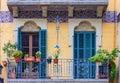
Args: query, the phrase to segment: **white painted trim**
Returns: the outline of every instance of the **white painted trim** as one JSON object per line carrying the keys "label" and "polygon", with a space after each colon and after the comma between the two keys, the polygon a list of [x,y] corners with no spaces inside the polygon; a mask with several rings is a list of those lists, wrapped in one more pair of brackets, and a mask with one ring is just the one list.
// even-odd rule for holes
{"label": "white painted trim", "polygon": [[14,27],[14,41],[17,42],[17,36],[18,38],[17,34],[18,36],[18,30],[17,32],[18,28],[19,27],[24,26],[24,22],[25,23],[28,21],[34,21],[37,25],[38,26],[42,29],[47,29],[47,19],[15,19],[15,17],[13,21]]}
{"label": "white painted trim", "polygon": [[[70,55],[72,60],[73,58],[73,54],[74,56],[73,51],[73,42],[74,32],[74,28],[80,24],[78,23],[84,22],[82,21],[87,21],[91,23],[91,26],[95,26],[94,27],[96,30],[96,50],[97,50],[100,48],[98,47],[102,45],[102,39],[101,41],[102,33],[102,19],[69,19],[68,21],[69,25],[68,23],[68,28],[69,42],[69,46],[71,47],[70,50]],[[98,71],[98,67],[96,73],[96,77],[97,79]],[[73,76],[72,72],[70,75]],[[71,71],[73,71],[72,69]]]}
{"label": "white painted trim", "polygon": [[94,26],[96,29],[96,50],[100,49],[99,48],[100,45],[101,47],[102,41],[101,43],[102,39],[101,41],[102,31],[102,19],[69,19],[68,22],[69,23],[68,27],[69,33],[68,31],[69,39],[69,44],[71,47],[71,52],[70,50],[71,54],[70,52],[71,56],[71,59],[73,59],[73,40],[74,32],[74,28],[79,25],[80,22],[85,21],[89,21],[93,27]]}

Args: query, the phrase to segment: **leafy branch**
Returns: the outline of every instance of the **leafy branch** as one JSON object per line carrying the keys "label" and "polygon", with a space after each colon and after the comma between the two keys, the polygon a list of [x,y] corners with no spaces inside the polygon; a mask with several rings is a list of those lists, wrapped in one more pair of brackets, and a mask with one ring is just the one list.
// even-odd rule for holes
{"label": "leafy branch", "polygon": [[118,56],[118,54],[120,51],[118,48],[113,49],[111,52],[106,51],[108,50],[103,50],[99,49],[96,54],[96,55],[93,56],[88,59],[92,62],[98,62],[107,63],[109,60],[109,63],[110,67],[109,65],[110,69],[109,74],[110,80],[114,80],[116,76],[116,65],[114,61]]}
{"label": "leafy branch", "polygon": [[12,44],[9,40],[6,44],[4,44],[3,48],[2,48],[4,52],[8,57],[12,56],[13,53],[16,49],[17,45],[16,44]]}

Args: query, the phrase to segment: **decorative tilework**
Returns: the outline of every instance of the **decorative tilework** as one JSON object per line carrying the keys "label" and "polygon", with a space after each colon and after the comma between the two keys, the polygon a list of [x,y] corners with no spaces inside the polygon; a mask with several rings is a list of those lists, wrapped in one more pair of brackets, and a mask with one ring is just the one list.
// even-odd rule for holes
{"label": "decorative tilework", "polygon": [[9,11],[0,11],[0,23],[8,23],[13,22],[13,17],[10,13]]}
{"label": "decorative tilework", "polygon": [[74,17],[75,18],[97,18],[97,12],[94,10],[81,10],[79,11],[74,11],[74,15],[73,13]]}
{"label": "decorative tilework", "polygon": [[[56,16],[58,15],[60,18],[60,22],[68,22],[68,17],[69,19],[68,15],[68,11],[48,11],[48,17],[47,15],[48,22],[56,22]],[[82,10],[78,11],[74,11],[73,17],[69,17],[72,18],[87,18],[85,19],[90,18],[98,18],[97,16],[97,12],[92,10]],[[108,23],[120,22],[120,13],[117,17],[117,12],[113,11],[106,11],[103,16],[103,22]],[[42,17],[42,11],[19,11],[18,13],[18,17],[16,18],[44,18],[46,17]],[[13,16],[11,15],[9,11],[0,11],[0,23],[8,23],[13,22]]]}
{"label": "decorative tilework", "polygon": [[112,21],[112,23],[117,22],[117,12],[113,11],[106,11],[103,16],[103,22],[111,23]]}
{"label": "decorative tilework", "polygon": [[41,18],[42,16],[42,11],[19,11],[18,14],[18,18]]}
{"label": "decorative tilework", "polygon": [[60,22],[68,22],[68,12],[66,11],[48,11],[48,22],[56,22],[56,17],[59,16],[60,20]]}
{"label": "decorative tilework", "polygon": [[[66,11],[48,11],[48,22],[55,22],[56,21],[56,17],[57,15],[60,16],[60,22],[67,22],[69,17],[68,16],[68,12]],[[74,16],[69,18],[97,18],[97,12],[93,10],[81,10],[79,11],[74,11],[73,15]]]}

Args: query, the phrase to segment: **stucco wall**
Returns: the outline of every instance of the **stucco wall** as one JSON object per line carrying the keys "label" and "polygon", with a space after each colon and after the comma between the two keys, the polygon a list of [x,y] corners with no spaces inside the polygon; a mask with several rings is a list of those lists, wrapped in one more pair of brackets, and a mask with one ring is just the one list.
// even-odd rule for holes
{"label": "stucco wall", "polygon": [[[0,50],[1,62],[7,59],[5,58],[7,57],[3,52],[2,48],[4,44],[5,43],[6,43],[10,40],[12,43],[14,39],[13,30],[13,24],[9,23],[5,24],[7,23],[3,24],[5,23],[1,23],[1,27],[0,38],[0,44],[1,42],[0,46]],[[6,78],[6,74],[7,70],[6,72],[6,67],[3,67],[3,71],[1,76],[3,79],[3,76],[5,80]],[[6,83],[6,79],[5,82]]]}
{"label": "stucco wall", "polygon": [[114,48],[114,42],[115,44],[114,39],[115,41],[114,32],[114,23],[103,23],[103,24],[102,28],[103,26],[102,31],[103,31],[102,34],[102,48],[106,49],[111,50]]}
{"label": "stucco wall", "polygon": [[[102,48],[105,49],[111,50],[117,47],[118,47],[118,34],[117,23],[116,19],[117,15],[117,11],[119,8],[118,9],[118,4],[119,0],[109,0],[109,4],[107,8],[108,9],[106,10],[111,12],[111,17],[115,18],[114,19],[114,22],[110,21],[111,22],[103,22],[102,27],[103,25],[102,29],[103,33],[102,34]],[[118,78],[117,80],[118,76],[117,76],[114,82],[114,83],[118,83]],[[117,67],[118,68],[118,59],[116,59],[116,63]],[[113,17],[112,15],[113,13]],[[117,68],[117,72],[118,70]]]}
{"label": "stucco wall", "polygon": [[[9,40],[12,40],[13,41],[12,29],[13,27],[11,23],[5,24],[7,23],[3,24],[5,23],[0,23],[0,61],[3,62],[1,61],[6,60],[6,57],[3,53],[2,48],[3,44]],[[1,0],[0,3],[0,11],[8,11],[6,0]],[[4,78],[4,82],[6,83],[6,67],[3,67],[2,74],[1,73],[0,77]]]}
{"label": "stucco wall", "polygon": [[[62,23],[60,24],[59,37],[59,43],[58,41],[61,51],[61,53],[59,58],[69,59],[70,57],[70,48],[68,42],[68,35],[69,37],[68,32],[68,23]],[[47,38],[48,38],[47,41],[47,54],[49,55],[53,54],[54,50],[54,46],[57,44],[56,31],[56,24],[54,23],[48,23],[47,33],[48,31]]]}
{"label": "stucco wall", "polygon": [[[0,57],[1,55],[0,59],[1,63],[3,60],[6,60],[6,56],[3,52],[2,48],[4,44],[5,43],[9,41],[10,40],[12,42],[14,42],[13,27],[13,23],[1,23],[0,21]],[[7,3],[5,2],[8,0],[0,0],[0,4],[1,2],[0,7],[0,12],[3,11],[1,12],[5,11],[8,11]],[[3,67],[2,74],[1,73],[0,77],[4,78],[4,83],[6,83],[6,81],[7,75],[6,77],[7,74],[6,67]]]}

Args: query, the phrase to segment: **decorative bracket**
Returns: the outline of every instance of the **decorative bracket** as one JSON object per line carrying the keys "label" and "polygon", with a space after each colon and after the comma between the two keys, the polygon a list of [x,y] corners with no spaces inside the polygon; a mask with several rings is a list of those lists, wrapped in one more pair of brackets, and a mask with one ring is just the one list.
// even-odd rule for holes
{"label": "decorative bracket", "polygon": [[45,6],[43,7],[42,8],[42,15],[43,17],[47,17],[47,7]]}
{"label": "decorative bracket", "polygon": [[73,11],[74,7],[73,6],[69,6],[68,9],[68,17],[73,17]]}
{"label": "decorative bracket", "polygon": [[13,15],[14,17],[18,17],[18,7],[14,6],[13,8],[12,6],[13,11]]}
{"label": "decorative bracket", "polygon": [[103,8],[105,7],[102,6],[98,6],[97,9],[97,17],[102,17]]}

